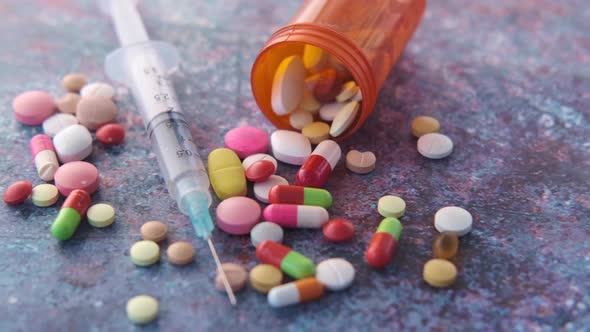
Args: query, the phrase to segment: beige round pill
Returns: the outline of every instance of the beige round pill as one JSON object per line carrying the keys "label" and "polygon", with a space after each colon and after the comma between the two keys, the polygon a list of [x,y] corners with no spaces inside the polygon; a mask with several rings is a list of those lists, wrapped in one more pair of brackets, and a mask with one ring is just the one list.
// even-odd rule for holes
{"label": "beige round pill", "polygon": [[299,110],[291,114],[289,118],[289,121],[292,127],[299,130],[303,129],[304,127],[313,122],[313,115],[310,113],[303,110]]}
{"label": "beige round pill", "polygon": [[149,221],[141,226],[140,232],[143,239],[156,242],[160,242],[164,240],[167,236],[167,225],[159,221]]}
{"label": "beige round pill", "polygon": [[129,299],[126,306],[127,316],[130,321],[136,324],[143,325],[151,322],[157,318],[159,307],[158,301],[154,298],[150,296],[146,295],[140,295]]}
{"label": "beige round pill", "polygon": [[133,263],[138,266],[148,266],[153,264],[159,261],[160,256],[160,252],[159,247],[156,242],[151,241],[147,241],[146,240],[137,242],[130,248],[130,255]]}
{"label": "beige round pill", "polygon": [[59,99],[57,100],[56,105],[59,111],[63,113],[74,114],[76,113],[77,107],[78,104],[81,99],[81,95],[74,93],[67,93]]}
{"label": "beige round pill", "polygon": [[454,264],[448,260],[442,259],[430,259],[424,266],[423,273],[423,277],[426,282],[432,286],[441,288],[451,286],[455,282],[457,275],[457,270]]}
{"label": "beige round pill", "polygon": [[110,225],[114,222],[115,216],[115,209],[109,204],[100,203],[91,206],[87,212],[87,217],[88,221],[92,226],[101,228],[102,227],[106,227]]}
{"label": "beige round pill", "polygon": [[318,144],[323,141],[329,138],[330,126],[323,122],[314,122],[307,125],[302,129],[302,135],[309,139],[312,144]]}
{"label": "beige round pill", "polygon": [[426,116],[419,116],[412,121],[411,128],[412,134],[416,137],[420,137],[426,134],[438,132],[440,129],[440,124],[438,120],[432,117]]}
{"label": "beige round pill", "polygon": [[[222,263],[221,266],[227,278],[229,285],[233,292],[238,292],[244,288],[248,279],[248,272],[242,265],[234,263]],[[223,277],[218,268],[217,273],[215,280],[215,287],[221,291],[225,291],[225,286],[223,281]]]}
{"label": "beige round pill", "polygon": [[86,96],[81,99],[77,107],[76,116],[80,124],[91,130],[95,130],[102,125],[112,121],[116,118],[118,110],[117,107],[110,98],[99,96]]}
{"label": "beige round pill", "polygon": [[191,243],[179,241],[172,244],[168,247],[167,252],[168,259],[172,264],[179,265],[185,265],[191,263],[194,259],[195,255],[195,251],[193,246]]}
{"label": "beige round pill", "polygon": [[32,191],[31,198],[34,205],[40,207],[47,207],[52,205],[56,203],[59,198],[59,192],[56,186],[49,184],[41,184],[34,187]]}
{"label": "beige round pill", "polygon": [[86,76],[80,73],[72,73],[65,76],[62,81],[62,84],[65,90],[69,92],[79,92],[84,85],[86,85],[87,81]]}
{"label": "beige round pill", "polygon": [[403,216],[405,212],[406,204],[404,200],[397,196],[388,195],[380,198],[378,202],[378,212],[384,217],[388,217],[399,218]]}
{"label": "beige round pill", "polygon": [[251,270],[250,275],[250,282],[253,288],[258,291],[262,293],[268,293],[272,288],[281,284],[283,277],[282,271],[273,266],[268,264],[259,264]]}
{"label": "beige round pill", "polygon": [[360,174],[365,174],[369,173],[375,169],[376,161],[376,157],[374,153],[369,151],[365,152],[361,152],[356,150],[352,150],[347,153],[346,158],[346,165],[349,170],[355,173]]}

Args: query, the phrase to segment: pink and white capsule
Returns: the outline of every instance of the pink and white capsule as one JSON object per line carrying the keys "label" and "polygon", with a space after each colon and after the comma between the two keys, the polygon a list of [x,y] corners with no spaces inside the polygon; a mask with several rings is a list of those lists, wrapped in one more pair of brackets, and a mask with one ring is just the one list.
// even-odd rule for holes
{"label": "pink and white capsule", "polygon": [[321,228],[329,219],[329,214],[325,208],[317,206],[311,206],[288,204],[271,204],[266,207],[263,212],[264,220],[269,221],[287,228]]}
{"label": "pink and white capsule", "polygon": [[30,150],[36,166],[37,172],[40,178],[45,181],[50,181],[54,179],[54,175],[59,167],[59,164],[52,140],[48,135],[38,134],[33,137],[30,141]]}

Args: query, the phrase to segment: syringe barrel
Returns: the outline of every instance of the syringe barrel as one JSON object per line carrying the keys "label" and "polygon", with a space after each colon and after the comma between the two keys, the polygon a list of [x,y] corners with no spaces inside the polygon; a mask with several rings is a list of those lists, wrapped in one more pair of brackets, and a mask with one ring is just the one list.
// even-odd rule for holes
{"label": "syringe barrel", "polygon": [[189,126],[185,119],[183,114],[176,112],[163,112],[154,117],[147,127],[148,135],[152,143],[153,149],[156,154],[159,165],[167,186],[170,193],[177,202],[180,210],[186,214],[186,208],[182,202],[183,197],[193,192],[200,192],[206,195],[209,205],[211,201],[209,190],[209,179],[203,163],[199,155],[191,135]]}

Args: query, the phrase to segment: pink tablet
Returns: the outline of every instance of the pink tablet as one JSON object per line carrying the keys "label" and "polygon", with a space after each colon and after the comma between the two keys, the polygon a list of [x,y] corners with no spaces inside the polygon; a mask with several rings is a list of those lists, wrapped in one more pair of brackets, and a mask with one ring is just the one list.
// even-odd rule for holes
{"label": "pink tablet", "polygon": [[76,189],[82,189],[91,194],[95,192],[98,188],[99,182],[99,174],[97,168],[93,165],[87,162],[79,161],[75,161],[64,164],[60,167],[55,174],[54,178],[55,184],[60,192],[64,196],[68,196],[70,192]]}
{"label": "pink tablet", "polygon": [[245,197],[231,197],[221,202],[216,209],[217,223],[220,229],[230,234],[239,235],[248,234],[255,225],[260,221],[261,211],[260,205],[252,199]]}
{"label": "pink tablet", "polygon": [[13,99],[13,104],[14,116],[17,121],[23,124],[33,126],[40,125],[50,116],[55,112],[56,106],[54,102],[53,97],[46,92],[42,91],[29,91],[22,93]]}
{"label": "pink tablet", "polygon": [[264,131],[258,128],[248,126],[244,127],[240,127],[230,130],[225,136],[224,143],[225,147],[232,150],[242,159],[254,154],[267,152],[270,140],[268,134]]}

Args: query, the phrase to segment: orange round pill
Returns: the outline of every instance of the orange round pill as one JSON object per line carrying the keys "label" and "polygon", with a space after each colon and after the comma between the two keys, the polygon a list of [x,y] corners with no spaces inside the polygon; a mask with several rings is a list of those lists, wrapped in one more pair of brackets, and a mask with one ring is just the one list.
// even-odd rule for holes
{"label": "orange round pill", "polygon": [[167,251],[167,255],[168,259],[172,264],[179,265],[185,265],[190,263],[194,260],[195,252],[194,248],[191,243],[179,241],[172,244],[168,247]]}

